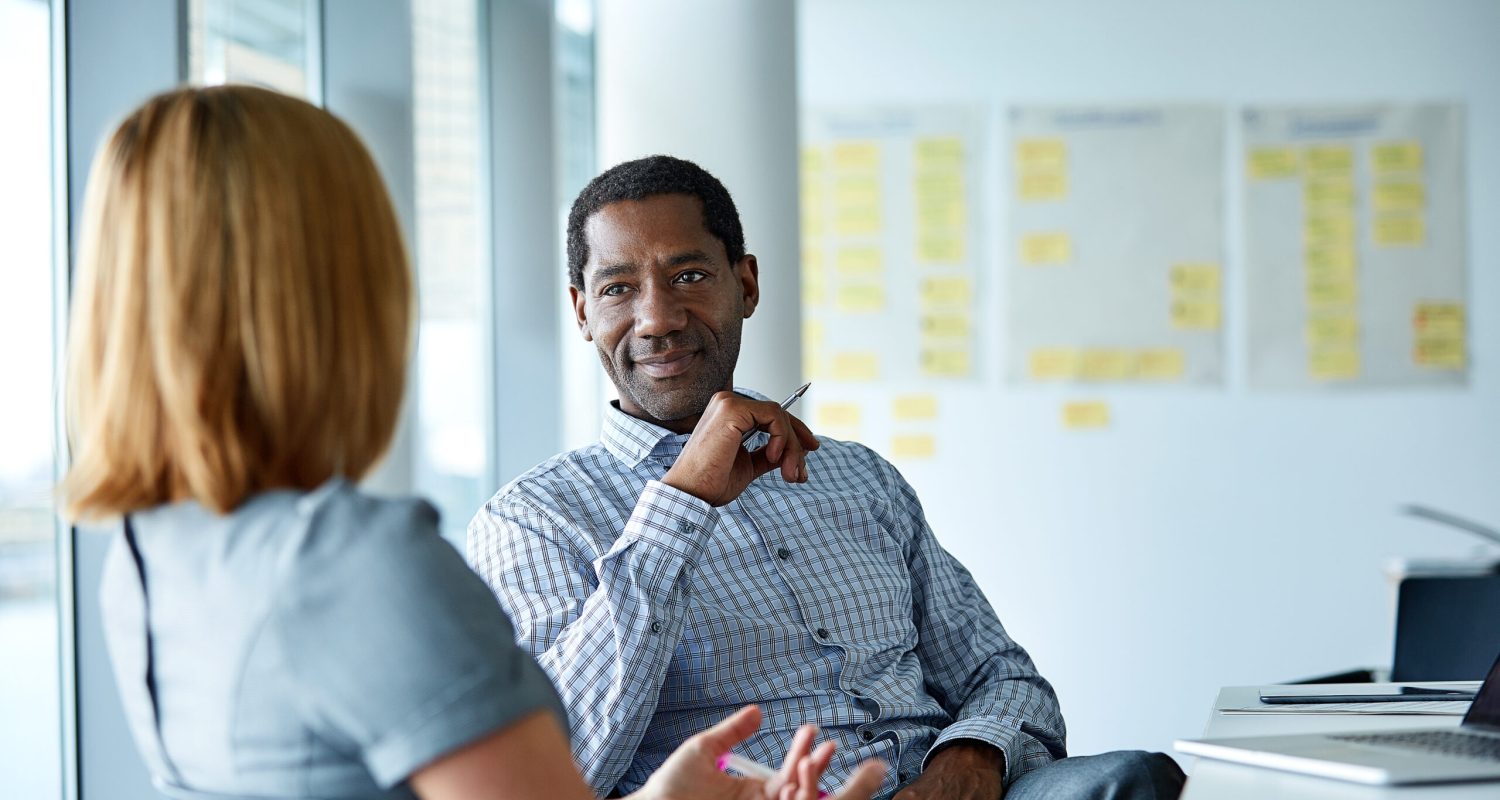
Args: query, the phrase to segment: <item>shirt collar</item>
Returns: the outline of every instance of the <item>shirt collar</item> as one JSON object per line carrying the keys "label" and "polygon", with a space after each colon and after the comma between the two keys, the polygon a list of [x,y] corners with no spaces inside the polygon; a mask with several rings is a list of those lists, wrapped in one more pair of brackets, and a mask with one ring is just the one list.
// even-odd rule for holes
{"label": "shirt collar", "polygon": [[[674,459],[680,452],[691,434],[678,434],[662,427],[634,417],[620,410],[618,401],[611,401],[605,408],[602,421],[600,441],[607,451],[633,469],[650,456]],[[735,386],[734,392],[758,400],[770,399],[754,390]],[[766,438],[766,434],[760,432],[755,437]]]}

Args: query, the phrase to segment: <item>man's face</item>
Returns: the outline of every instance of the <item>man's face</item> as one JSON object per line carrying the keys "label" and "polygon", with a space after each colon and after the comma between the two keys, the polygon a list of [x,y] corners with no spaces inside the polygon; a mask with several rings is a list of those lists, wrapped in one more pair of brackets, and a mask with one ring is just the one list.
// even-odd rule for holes
{"label": "man's face", "polygon": [[678,432],[690,432],[714,393],[731,388],[743,321],[752,314],[758,299],[758,268],[754,256],[746,255],[737,263],[729,263],[723,243],[706,230],[700,200],[688,194],[666,194],[608,204],[592,215],[584,226],[590,257],[583,270],[584,289],[570,288],[576,318],[585,339],[595,343],[603,365],[619,392],[622,411]]}

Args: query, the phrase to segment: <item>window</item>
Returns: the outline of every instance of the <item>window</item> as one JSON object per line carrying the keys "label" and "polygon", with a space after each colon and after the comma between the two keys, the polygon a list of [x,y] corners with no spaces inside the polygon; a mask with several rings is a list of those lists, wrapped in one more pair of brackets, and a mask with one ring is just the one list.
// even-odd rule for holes
{"label": "window", "polygon": [[6,767],[0,771],[0,797],[58,797],[61,791],[60,708],[56,545],[59,528],[52,498],[58,463],[55,452],[57,425],[55,307],[52,232],[50,9],[46,0],[0,0],[0,76],[0,107],[7,111],[0,133],[0,241],[5,249],[0,277],[0,341],[5,341],[5,391],[0,393],[0,525],[0,755]]}
{"label": "window", "polygon": [[413,391],[415,418],[413,489],[440,509],[444,536],[462,548],[467,522],[495,488],[487,464],[492,463],[487,388],[491,356],[486,334],[489,315],[484,193],[485,172],[481,146],[480,25],[476,0],[417,0],[412,9],[416,199],[415,261],[420,298],[420,312]]}
{"label": "window", "polygon": [[321,95],[318,42],[319,3],[315,0],[189,0],[187,34],[188,78],[191,83],[215,85],[229,83],[253,84],[317,101]]}

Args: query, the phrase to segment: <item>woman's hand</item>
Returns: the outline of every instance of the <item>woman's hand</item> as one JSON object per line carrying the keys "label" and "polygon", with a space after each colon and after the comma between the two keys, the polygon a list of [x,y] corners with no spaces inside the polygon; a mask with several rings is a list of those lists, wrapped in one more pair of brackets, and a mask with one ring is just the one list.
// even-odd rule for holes
{"label": "woman's hand", "polygon": [[[820,779],[830,763],[835,747],[831,741],[813,748],[817,728],[807,725],[797,731],[781,768],[773,778],[767,779],[733,776],[723,773],[718,766],[719,758],[753,734],[760,724],[761,714],[756,706],[747,706],[717,725],[690,738],[672,754],[662,766],[632,798],[636,800],[818,800]],[[860,765],[831,800],[868,800],[880,786],[885,770],[884,762],[869,760]]]}

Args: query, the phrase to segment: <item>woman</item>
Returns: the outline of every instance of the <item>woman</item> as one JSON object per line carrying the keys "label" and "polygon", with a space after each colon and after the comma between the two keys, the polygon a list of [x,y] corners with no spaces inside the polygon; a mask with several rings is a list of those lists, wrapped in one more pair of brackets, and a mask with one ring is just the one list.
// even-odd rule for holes
{"label": "woman", "polygon": [[[345,124],[313,105],[257,88],[222,87],[173,91],[148,102],[122,122],[96,158],[87,200],[70,340],[68,414],[74,461],[62,487],[69,516],[124,521],[106,564],[101,593],[107,639],[133,735],[160,789],[175,797],[260,797],[587,798],[591,794],[572,764],[556,696],[541,670],[513,644],[513,631],[492,595],[438,534],[436,512],[422,500],[373,498],[354,487],[388,447],[400,405],[411,342],[412,280],[388,196],[365,149]],[[641,797],[813,798],[832,745],[811,749],[812,730],[799,731],[781,772],[767,780],[732,778],[715,769],[716,758],[756,729],[759,711],[749,707],[686,743],[641,791]],[[879,785],[881,767],[872,763],[854,774],[841,796],[863,800]]]}

